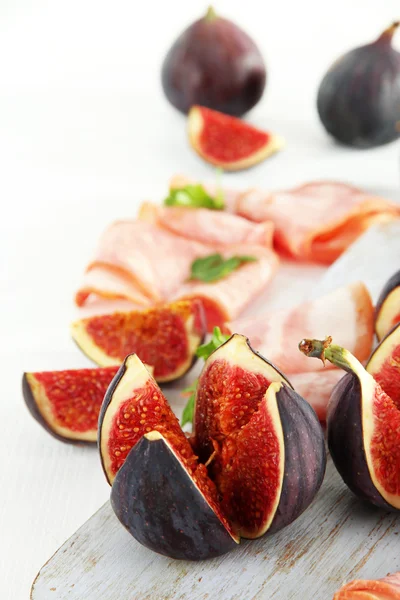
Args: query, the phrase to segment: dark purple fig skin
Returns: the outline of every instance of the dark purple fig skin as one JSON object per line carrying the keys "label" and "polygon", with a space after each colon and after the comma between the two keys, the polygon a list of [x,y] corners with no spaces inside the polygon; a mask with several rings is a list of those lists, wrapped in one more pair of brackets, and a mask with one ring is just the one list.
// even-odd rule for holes
{"label": "dark purple fig skin", "polygon": [[[382,312],[384,310],[384,306],[386,299],[392,291],[400,286],[400,270],[393,275],[392,275],[383,288],[379,297],[375,309],[375,323]],[[400,306],[399,308],[399,314],[400,312]]]}
{"label": "dark purple fig skin", "polygon": [[24,372],[22,379],[22,392],[25,403],[31,415],[42,427],[46,431],[56,439],[65,443],[76,445],[94,446],[96,442],[85,440],[70,439],[62,436],[55,432],[44,418],[38,408],[30,386],[25,373]]}
{"label": "dark purple fig skin", "polygon": [[266,71],[264,62],[259,50],[250,37],[231,21],[216,16],[212,13],[195,22],[182,33],[169,50],[162,65],[161,77],[163,90],[170,103],[183,113],[187,113],[191,106],[198,104],[234,116],[241,116],[255,106],[262,96],[266,82]]}
{"label": "dark purple fig skin", "polygon": [[268,533],[274,533],[287,526],[300,516],[310,505],[321,486],[324,478],[326,466],[326,452],[323,432],[317,416],[312,407],[298,394],[293,390],[283,385],[276,395],[277,403],[284,436],[285,452],[285,462],[283,484],[279,504]]}
{"label": "dark purple fig skin", "polygon": [[391,511],[396,510],[387,503],[377,490],[370,476],[364,449],[361,412],[361,385],[356,375],[348,373],[339,381],[333,389],[328,410],[327,421],[328,447],[334,463],[344,482],[355,495],[364,500],[372,503],[377,506]]}
{"label": "dark purple fig skin", "polygon": [[395,26],[393,26],[393,31],[387,30],[375,42],[350,51],[333,64],[324,77],[318,90],[317,105],[319,116],[325,128],[335,139],[344,144],[360,148],[369,148],[388,143],[397,139],[400,135],[398,124],[400,120],[400,53],[392,48],[391,41]]}
{"label": "dark purple fig skin", "polygon": [[111,504],[118,519],[139,543],[156,552],[175,559],[192,560],[202,560],[222,555],[234,549],[237,545],[203,497],[185,469],[174,455],[163,439],[150,441],[144,436],[128,455],[125,462],[116,475],[111,492]]}

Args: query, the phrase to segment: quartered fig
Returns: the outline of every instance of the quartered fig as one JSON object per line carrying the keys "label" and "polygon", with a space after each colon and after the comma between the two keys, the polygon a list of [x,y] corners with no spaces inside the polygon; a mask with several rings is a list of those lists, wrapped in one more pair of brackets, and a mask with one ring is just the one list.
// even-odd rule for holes
{"label": "quartered fig", "polygon": [[229,20],[219,17],[210,6],[206,15],[189,26],[178,38],[168,52],[163,63],[161,72],[163,90],[170,103],[183,113],[187,113],[191,106],[198,104],[235,116],[240,116],[251,109],[260,99],[263,93],[266,81],[266,71],[264,62],[259,50],[250,37],[241,29]]}
{"label": "quartered fig", "polygon": [[385,509],[400,510],[400,407],[385,392],[374,378],[350,352],[338,346],[331,344],[331,338],[327,338],[324,342],[316,340],[303,340],[300,344],[300,350],[306,355],[327,360],[349,373],[341,379],[332,392],[327,417],[328,446],[335,465],[347,486],[359,497]]}
{"label": "quartered fig", "polygon": [[393,327],[395,325],[400,322],[400,269],[388,281],[385,285],[378,299],[375,311],[375,329],[378,340],[382,339]]}
{"label": "quartered fig", "polygon": [[195,351],[201,343],[206,332],[205,316],[201,302],[193,299],[193,301],[181,301],[141,311],[120,312],[82,319],[72,324],[72,337],[87,356],[100,366],[120,365],[128,354],[136,353],[144,363],[153,367],[155,379],[160,382],[172,381],[185,374],[191,367],[196,359]]}
{"label": "quartered fig", "polygon": [[110,383],[118,371],[118,367],[99,368],[46,372],[24,373],[22,383],[23,397],[32,416],[50,433],[56,438],[66,442],[80,442],[95,443],[97,438],[97,426],[100,409],[105,394]]}
{"label": "quartered fig", "polygon": [[393,401],[400,410],[400,323],[398,323],[383,339],[372,354],[366,366],[366,370],[372,375],[377,383],[381,386],[384,391]]}
{"label": "quartered fig", "polygon": [[206,467],[198,462],[189,442],[156,382],[136,355],[130,355],[125,360],[107,392],[99,419],[99,447],[105,474],[112,485],[111,502],[118,519],[140,543],[157,552],[174,558],[196,560],[217,556],[233,549],[239,541],[219,506],[215,485],[208,476]]}
{"label": "quartered fig", "polygon": [[267,532],[274,532],[289,524],[301,514],[312,501],[323,480],[326,461],[323,433],[315,413],[308,403],[297,394],[282,373],[252,349],[244,336],[234,334],[230,339],[213,353],[206,362],[197,387],[194,423],[195,446],[203,461],[207,461],[211,478],[215,481],[221,500],[221,507],[241,537],[256,538]]}
{"label": "quartered fig", "polygon": [[322,81],[318,92],[317,105],[319,116],[328,133],[342,143],[361,148],[368,148],[381,145],[397,139],[400,135],[399,123],[400,119],[400,54],[392,46],[393,35],[400,23],[396,21],[372,43],[354,49],[337,60],[328,71]]}

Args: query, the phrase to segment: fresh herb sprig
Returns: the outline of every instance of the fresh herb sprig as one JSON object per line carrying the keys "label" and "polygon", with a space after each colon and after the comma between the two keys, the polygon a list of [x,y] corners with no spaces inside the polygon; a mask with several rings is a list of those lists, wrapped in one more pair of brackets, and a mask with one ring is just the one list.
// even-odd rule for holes
{"label": "fresh herb sprig", "polygon": [[235,256],[225,259],[221,254],[217,253],[194,260],[191,266],[190,281],[196,280],[211,283],[219,280],[227,276],[244,264],[244,263],[257,261],[257,257],[244,255]]}
{"label": "fresh herb sprig", "polygon": [[[209,342],[199,346],[196,352],[197,357],[205,359],[204,361],[218,348],[229,339],[230,336],[222,333],[219,327],[214,327],[212,337]],[[182,395],[189,395],[187,403],[182,413],[181,424],[182,428],[186,423],[192,423],[194,414],[195,400],[197,390],[198,380],[197,378],[192,385],[182,390]]]}
{"label": "fresh herb sprig", "polygon": [[221,189],[219,188],[216,196],[214,197],[209,195],[201,184],[189,184],[183,187],[171,189],[168,197],[164,201],[165,206],[178,206],[192,208],[205,208],[213,210],[223,210],[225,206]]}

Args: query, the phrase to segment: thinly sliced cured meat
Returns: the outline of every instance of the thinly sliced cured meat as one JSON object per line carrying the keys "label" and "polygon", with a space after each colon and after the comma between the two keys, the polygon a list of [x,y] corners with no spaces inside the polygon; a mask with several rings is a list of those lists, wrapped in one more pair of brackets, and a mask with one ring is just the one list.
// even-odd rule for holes
{"label": "thinly sliced cured meat", "polygon": [[[114,303],[126,300],[136,307],[146,307],[156,304],[182,298],[199,298],[203,303],[210,328],[236,318],[247,304],[268,284],[278,266],[278,258],[272,250],[259,244],[243,244],[217,245],[206,244],[177,235],[151,222],[135,221],[116,222],[104,233],[96,254],[86,273],[84,282],[76,296],[78,306],[92,307],[88,314],[96,314],[96,305],[101,299],[103,308],[105,301]],[[201,256],[207,256],[220,252],[226,259],[239,254],[256,257],[255,262],[247,262],[222,279],[212,283],[188,281],[193,261]]]}
{"label": "thinly sliced cured meat", "polygon": [[238,214],[255,221],[272,220],[276,228],[276,242],[279,247],[296,258],[330,264],[362,233],[373,223],[400,218],[400,206],[380,197],[369,195],[357,188],[342,183],[322,181],[306,184],[292,190],[279,192],[267,193],[257,190],[251,190],[238,197],[236,207]]}
{"label": "thinly sliced cured meat", "polygon": [[274,227],[273,222],[254,223],[242,217],[222,211],[212,210],[201,208],[169,207],[161,206],[146,202],[141,207],[138,219],[158,225],[178,235],[204,243],[219,246],[238,244],[256,244],[272,248]]}
{"label": "thinly sliced cured meat", "polygon": [[[236,213],[254,222],[262,222],[273,221],[275,228],[275,242],[278,249],[300,260],[330,264],[336,260],[348,246],[373,224],[386,222],[400,218],[400,205],[383,198],[369,194],[358,188],[344,183],[331,181],[316,181],[285,191],[268,192],[264,190],[252,189],[243,192],[224,189],[224,195],[228,211]],[[171,180],[171,186],[182,187],[191,181],[181,176],[177,176]],[[208,184],[204,186],[210,194],[215,193],[215,186]]]}
{"label": "thinly sliced cured meat", "polygon": [[201,300],[205,310],[209,332],[215,325],[220,326],[227,321],[236,318],[244,309],[266,286],[273,276],[279,264],[276,254],[267,249],[251,246],[234,246],[234,255],[247,254],[257,257],[257,261],[248,263],[224,278],[214,283],[190,282],[184,283],[179,289],[177,298],[197,298]]}
{"label": "thinly sliced cured meat", "polygon": [[292,374],[289,379],[295,390],[304,398],[305,398],[314,409],[321,423],[326,423],[327,408],[333,388],[336,384],[344,375],[343,371],[338,369],[326,369],[321,371]]}
{"label": "thinly sliced cured meat", "polygon": [[372,350],[374,310],[369,293],[364,284],[358,282],[338,289],[325,296],[306,302],[293,308],[251,318],[242,318],[225,325],[225,329],[232,333],[240,333],[248,337],[253,347],[287,374],[320,370],[324,368],[321,361],[315,361],[311,364],[304,355],[299,352],[298,347],[299,341],[304,338],[322,339],[327,335],[332,335],[338,345],[345,347],[361,361],[366,360]]}
{"label": "thinly sliced cured meat", "polygon": [[378,580],[355,580],[343,586],[335,595],[333,600],[400,600],[400,572],[394,574]]}

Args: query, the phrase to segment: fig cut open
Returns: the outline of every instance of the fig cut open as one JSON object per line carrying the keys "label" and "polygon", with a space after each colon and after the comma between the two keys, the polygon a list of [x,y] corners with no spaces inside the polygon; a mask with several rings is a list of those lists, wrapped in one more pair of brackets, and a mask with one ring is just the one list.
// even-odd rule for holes
{"label": "fig cut open", "polygon": [[398,323],[382,340],[371,355],[366,366],[366,370],[372,375],[377,383],[381,386],[384,391],[393,401],[400,410],[400,323]]}
{"label": "fig cut open", "polygon": [[156,382],[136,355],[130,355],[125,360],[107,392],[101,411],[99,422],[99,447],[104,470],[108,480],[112,485],[111,500],[114,511],[121,522],[139,542],[157,552],[174,558],[198,560],[223,554],[235,547],[239,540],[220,508],[215,485],[208,476],[206,467],[199,463],[189,442]]}
{"label": "fig cut open", "polygon": [[400,269],[386,283],[378,299],[375,311],[375,329],[378,340],[381,340],[396,324],[400,322]]}
{"label": "fig cut open", "polygon": [[[347,486],[358,496],[386,509],[400,510],[400,409],[398,404],[383,390],[381,386],[353,355],[345,349],[331,344],[331,337],[324,341],[312,340],[303,340],[300,344],[300,350],[308,356],[320,358],[331,362],[348,372],[333,389],[329,405],[327,418],[328,446],[335,465]],[[376,351],[375,360],[368,363],[371,370],[374,363],[379,366],[380,358],[384,353],[382,347]],[[377,368],[377,372],[385,374],[385,370]]]}
{"label": "fig cut open", "polygon": [[202,343],[206,330],[204,312],[200,301],[188,300],[155,307],[148,310],[123,312],[90,317],[76,321],[72,326],[72,335],[77,344],[88,357],[100,366],[120,365],[126,356],[135,352],[145,364],[153,366],[155,379],[160,382],[172,381],[183,375],[189,370],[196,358],[196,349]]}
{"label": "fig cut open", "polygon": [[216,484],[221,500],[221,507],[241,537],[256,538],[266,533],[277,531],[290,523],[302,513],[312,501],[322,482],[325,470],[326,460],[323,433],[315,413],[308,403],[295,392],[286,378],[279,370],[253,350],[245,336],[235,334],[216,350],[206,362],[197,387],[194,422],[195,446],[202,460],[209,462],[209,471]]}
{"label": "fig cut open", "polygon": [[26,404],[31,414],[42,426],[46,430],[59,440],[66,442],[72,442],[95,443],[97,438],[97,426],[100,409],[103,399],[108,387],[118,370],[118,366],[104,368],[83,369],[47,372],[24,373],[22,383],[23,396]]}

